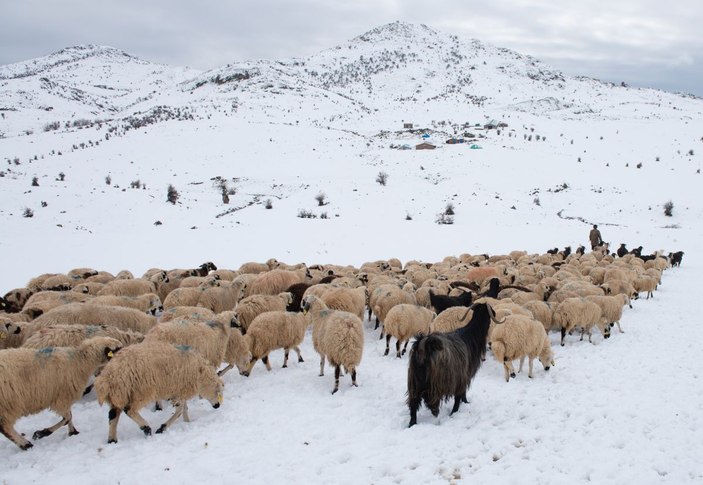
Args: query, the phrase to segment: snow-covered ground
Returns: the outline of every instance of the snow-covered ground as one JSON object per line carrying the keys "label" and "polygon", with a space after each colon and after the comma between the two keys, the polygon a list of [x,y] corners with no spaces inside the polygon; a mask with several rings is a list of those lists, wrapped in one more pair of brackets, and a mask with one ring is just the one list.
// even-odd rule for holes
{"label": "snow-covered ground", "polygon": [[[73,407],[74,421],[81,434],[69,438],[63,429],[24,453],[6,439],[0,440],[0,479],[5,483],[120,483],[213,481],[217,483],[437,483],[478,481],[482,483],[700,483],[703,388],[697,368],[703,337],[694,295],[702,262],[694,247],[703,239],[703,200],[700,196],[703,123],[703,101],[655,91],[605,87],[591,80],[563,80],[566,88],[524,76],[516,66],[532,61],[486,46],[466,58],[495,76],[487,80],[474,73],[476,93],[489,97],[483,106],[457,103],[457,98],[410,102],[390,98],[394,78],[399,82],[398,93],[413,92],[411,80],[438,94],[442,76],[424,77],[447,59],[404,65],[402,72],[366,73],[373,82],[367,97],[363,79],[327,86],[295,73],[294,62],[260,64],[267,76],[276,76],[273,89],[254,77],[233,89],[211,83],[181,84],[187,72],[153,68],[155,79],[178,81],[168,96],[152,92],[143,63],[134,71],[113,71],[144,85],[129,91],[139,104],[112,102],[114,120],[84,128],[64,127],[73,108],[80,119],[90,114],[79,99],[48,112],[33,105],[2,105],[0,148],[1,293],[26,284],[32,276],[86,266],[114,272],[127,268],[138,276],[151,267],[195,267],[208,259],[224,269],[274,257],[283,262],[354,264],[393,257],[431,262],[462,253],[544,252],[553,247],[586,245],[590,224],[597,222],[606,241],[652,251],[686,251],[681,268],[668,269],[653,300],[637,300],[609,341],[595,335],[593,345],[571,337],[563,349],[553,334],[556,367],[504,383],[502,366],[489,356],[469,390],[469,405],[450,418],[446,405],[436,419],[423,407],[416,427],[409,429],[405,402],[407,358],[383,357],[384,345],[368,320],[358,389],[344,379],[339,393],[332,397],[333,371],[322,377],[308,334],[302,348],[306,361],[281,370],[282,352],[272,353],[272,373],[257,365],[249,378],[227,373],[224,407],[214,411],[206,402],[190,403],[192,423],[178,422],[164,434],[146,438],[128,418],[121,419],[118,444],[107,446],[107,409],[99,407],[92,393]],[[428,40],[371,37],[305,61],[310,70],[344,73],[344,56],[359,48],[367,56],[381,42],[390,53],[396,45],[420,49]],[[454,134],[451,124],[480,123],[493,118],[509,123],[500,131],[474,130],[480,150],[443,143]],[[124,131],[124,117],[164,104],[183,110],[172,119]],[[405,121],[425,129],[440,146],[433,151],[397,150],[389,146],[419,143],[421,133],[401,129]],[[21,419],[16,428],[28,435],[54,421],[51,412]],[[457,211],[453,225],[437,225],[434,220],[450,201]],[[226,206],[213,184],[224,177],[236,191]],[[152,427],[166,420],[167,412],[143,411]],[[181,196],[177,205],[166,203],[167,184],[174,184]],[[38,127],[59,119],[62,128],[45,132]],[[103,85],[81,73],[76,85]],[[380,171],[389,174],[386,187],[374,181]],[[662,205],[671,199],[674,216],[665,217]],[[302,209],[328,218],[297,218]],[[328,203],[319,207],[314,197],[322,191]],[[2,90],[24,78],[3,81]],[[294,89],[280,88],[284,76]],[[33,209],[34,217],[22,217],[25,208]],[[545,99],[553,89],[558,102]],[[137,179],[145,188],[129,188]],[[497,89],[503,79],[511,89]]]}

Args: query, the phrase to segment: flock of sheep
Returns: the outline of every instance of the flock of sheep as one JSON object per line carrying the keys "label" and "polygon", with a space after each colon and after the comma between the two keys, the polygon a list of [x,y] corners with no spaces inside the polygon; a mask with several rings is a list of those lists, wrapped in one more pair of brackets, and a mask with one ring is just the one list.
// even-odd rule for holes
{"label": "flock of sheep", "polygon": [[[206,399],[217,409],[222,401],[223,374],[236,365],[241,375],[249,376],[258,359],[270,370],[269,354],[283,348],[285,368],[291,348],[303,362],[299,346],[312,325],[312,345],[320,357],[320,376],[327,360],[335,370],[333,394],[338,391],[341,371],[350,374],[354,387],[364,348],[364,318],[374,315],[389,354],[391,337],[396,339],[396,358],[404,356],[410,338],[417,337],[410,352],[408,386],[411,425],[415,423],[418,406],[423,399],[436,416],[440,401],[454,396],[456,412],[489,346],[496,359],[504,365],[506,382],[515,375],[512,361],[528,359],[530,378],[535,357],[548,369],[554,363],[548,332],[561,331],[561,345],[576,328],[591,341],[594,326],[608,339],[612,326],[619,325],[623,309],[642,293],[652,297],[671,258],[610,254],[605,247],[592,252],[529,254],[521,250],[496,256],[463,254],[431,264],[411,260],[404,265],[397,259],[368,262],[359,267],[328,265],[287,265],[272,259],[264,263],[246,263],[236,270],[217,269],[210,261],[194,269],[150,269],[139,278],[124,270],[116,275],[81,267],[64,274],[44,274],[32,279],[26,287],[10,290],[0,300],[0,432],[25,451],[33,445],[13,428],[19,418],[50,408],[62,418],[55,425],[35,432],[32,439],[41,439],[67,424],[70,435],[79,433],[72,424],[71,406],[94,386],[98,402],[109,406],[109,442],[117,442],[117,424],[122,411],[137,423],[146,436],[153,430],[138,412],[152,402],[158,407],[167,399],[176,411],[155,433],[161,433],[182,416],[188,422],[187,401],[196,396]],[[447,363],[431,368],[429,358],[456,360],[453,371]],[[454,355],[440,355],[439,349],[455,347]]]}

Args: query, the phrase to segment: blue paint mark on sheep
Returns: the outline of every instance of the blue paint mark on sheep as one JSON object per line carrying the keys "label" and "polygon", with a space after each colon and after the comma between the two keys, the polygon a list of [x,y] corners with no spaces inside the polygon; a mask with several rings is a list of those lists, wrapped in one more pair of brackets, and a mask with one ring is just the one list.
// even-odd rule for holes
{"label": "blue paint mark on sheep", "polygon": [[175,347],[182,352],[190,352],[192,349],[192,347],[188,345],[176,345]]}
{"label": "blue paint mark on sheep", "polygon": [[36,351],[35,355],[40,358],[42,357],[47,358],[45,357],[50,357],[53,353],[55,348],[51,347],[46,347]]}
{"label": "blue paint mark on sheep", "polygon": [[332,310],[326,309],[322,310],[321,310],[319,314],[321,318],[322,317],[326,317],[332,313]]}
{"label": "blue paint mark on sheep", "polygon": [[85,329],[85,333],[87,337],[90,337],[97,333],[100,329],[100,327],[96,325],[87,325]]}

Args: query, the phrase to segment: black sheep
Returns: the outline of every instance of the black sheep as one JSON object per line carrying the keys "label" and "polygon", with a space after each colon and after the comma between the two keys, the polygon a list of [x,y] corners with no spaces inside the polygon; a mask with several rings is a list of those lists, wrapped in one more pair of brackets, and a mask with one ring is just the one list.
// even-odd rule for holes
{"label": "black sheep", "polygon": [[624,243],[621,243],[620,247],[617,249],[616,254],[619,256],[617,257],[622,257],[629,253]]}
{"label": "black sheep", "polygon": [[292,293],[292,303],[287,306],[286,310],[290,312],[301,312],[302,310],[301,305],[304,293],[311,285],[307,283],[296,283],[287,288],[285,291]]}
{"label": "black sheep", "polygon": [[672,267],[676,266],[680,267],[684,253],[683,251],[676,251],[678,252],[671,253],[669,254],[669,258]]}
{"label": "black sheep", "polygon": [[454,402],[451,414],[458,410],[462,401],[467,403],[466,394],[474,377],[481,365],[486,349],[487,336],[490,322],[503,323],[495,319],[495,312],[487,303],[472,305],[473,316],[467,325],[453,332],[444,334],[434,334],[418,337],[413,344],[409,360],[407,402],[410,412],[409,428],[417,423],[417,412],[422,402],[429,408],[434,416],[438,416],[441,402],[453,397]]}

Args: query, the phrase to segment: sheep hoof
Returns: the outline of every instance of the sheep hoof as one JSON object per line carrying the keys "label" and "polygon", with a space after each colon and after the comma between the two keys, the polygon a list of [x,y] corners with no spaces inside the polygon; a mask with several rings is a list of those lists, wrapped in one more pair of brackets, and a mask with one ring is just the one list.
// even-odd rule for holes
{"label": "sheep hoof", "polygon": [[68,435],[71,436],[78,435],[79,433],[79,431],[75,429],[73,431],[69,431]]}
{"label": "sheep hoof", "polygon": [[41,430],[38,430],[34,432],[32,437],[35,441],[36,440],[43,438],[50,435],[51,433],[49,430],[45,429]]}
{"label": "sheep hoof", "polygon": [[152,431],[150,427],[151,426],[145,426],[140,428],[146,436],[150,436],[152,435]]}
{"label": "sheep hoof", "polygon": [[387,356],[389,353],[389,349],[386,349],[385,353],[384,351],[384,356]]}
{"label": "sheep hoof", "polygon": [[397,358],[401,358],[401,353],[397,353],[396,356]]}
{"label": "sheep hoof", "polygon": [[299,364],[300,363],[304,362],[303,358],[302,357],[301,355],[298,359]]}
{"label": "sheep hoof", "polygon": [[332,392],[331,394],[334,395],[338,390],[338,388],[335,388]]}
{"label": "sheep hoof", "polygon": [[281,367],[283,368],[287,368],[288,367],[287,364],[285,364]]}
{"label": "sheep hoof", "polygon": [[510,377],[512,378],[516,378],[516,375],[513,371],[511,374],[510,372]]}
{"label": "sheep hoof", "polygon": [[109,439],[107,443],[110,444],[116,444],[118,442],[117,439]]}
{"label": "sheep hoof", "polygon": [[30,442],[29,442],[25,444],[20,446],[21,449],[26,451],[27,450],[33,447],[33,444]]}
{"label": "sheep hoof", "polygon": [[157,429],[156,434],[161,434],[166,428],[166,424],[164,423]]}

